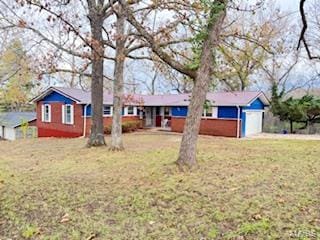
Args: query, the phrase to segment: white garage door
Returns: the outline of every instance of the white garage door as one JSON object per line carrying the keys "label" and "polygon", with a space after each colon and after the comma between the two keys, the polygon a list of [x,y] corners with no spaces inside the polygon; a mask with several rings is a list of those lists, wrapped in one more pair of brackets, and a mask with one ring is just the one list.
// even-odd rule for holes
{"label": "white garage door", "polygon": [[260,133],[262,132],[262,126],[263,112],[261,111],[247,111],[246,114],[246,136],[248,136]]}
{"label": "white garage door", "polygon": [[16,135],[15,128],[10,128],[6,127],[5,129],[4,127],[4,139],[11,140],[16,140]]}

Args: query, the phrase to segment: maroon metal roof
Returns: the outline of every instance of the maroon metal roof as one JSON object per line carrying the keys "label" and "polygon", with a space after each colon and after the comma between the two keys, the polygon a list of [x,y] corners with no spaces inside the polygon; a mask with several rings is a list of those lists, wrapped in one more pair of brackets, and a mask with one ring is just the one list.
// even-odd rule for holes
{"label": "maroon metal roof", "polygon": [[[125,105],[159,106],[188,106],[191,94],[176,94],[154,95],[126,94],[124,98],[125,98]],[[246,106],[259,97],[264,104],[268,105],[268,100],[262,91],[247,91],[243,92],[223,92],[207,93],[207,100],[210,101],[213,106]],[[69,88],[55,87],[50,87],[50,88],[33,100],[34,101],[38,101],[51,92],[55,91],[63,95],[72,99],[80,104],[91,104],[91,93],[80,89]],[[113,94],[104,94],[104,104],[112,105],[113,99]]]}

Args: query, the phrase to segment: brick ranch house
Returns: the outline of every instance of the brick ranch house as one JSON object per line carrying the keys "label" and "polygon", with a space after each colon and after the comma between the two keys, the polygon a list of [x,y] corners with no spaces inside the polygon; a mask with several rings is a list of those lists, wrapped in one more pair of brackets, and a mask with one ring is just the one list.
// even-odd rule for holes
{"label": "brick ranch house", "polygon": [[[208,93],[206,106],[204,110],[200,128],[200,134],[230,137],[244,137],[262,132],[264,110],[268,105],[268,100],[263,92],[218,92],[216,93]],[[51,87],[32,100],[37,105],[37,117],[38,137],[73,137],[88,136],[90,132],[91,120],[91,93],[78,89],[55,87]],[[123,121],[141,121],[142,126],[147,127],[164,127],[174,132],[182,132],[188,109],[190,94],[147,95],[141,95],[135,94],[125,98],[130,100],[125,101],[123,111]],[[104,125],[107,126],[111,124],[112,120],[112,95],[104,94],[104,106],[102,110],[104,115]]]}

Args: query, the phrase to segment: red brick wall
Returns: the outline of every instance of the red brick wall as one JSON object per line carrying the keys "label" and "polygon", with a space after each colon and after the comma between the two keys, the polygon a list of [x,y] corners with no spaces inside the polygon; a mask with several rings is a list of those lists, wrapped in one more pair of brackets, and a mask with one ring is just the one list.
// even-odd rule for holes
{"label": "red brick wall", "polygon": [[74,125],[62,124],[62,107],[63,103],[61,102],[50,103],[51,107],[51,123],[43,122],[42,123],[41,108],[42,102],[37,102],[37,121],[38,133],[38,137],[77,137],[82,136],[83,132],[83,123],[82,110],[82,106],[77,104],[73,104],[74,106]]}
{"label": "red brick wall", "polygon": [[[229,119],[202,119],[201,122],[200,129],[199,133],[205,135],[219,136],[232,137],[237,137],[237,120]],[[177,118],[178,117],[173,117],[171,121],[171,128],[173,132],[183,132],[185,122],[185,118],[181,117]],[[240,124],[240,133],[241,131],[241,122]]]}
{"label": "red brick wall", "polygon": [[[37,117],[38,137],[78,137],[83,136],[83,124],[84,126],[83,117],[82,106],[77,104],[73,104],[74,106],[74,125],[62,124],[62,103],[56,102],[58,103],[50,103],[51,107],[51,123],[42,122],[41,109],[42,102],[37,102]],[[90,132],[91,126],[91,119],[89,116],[86,120],[86,136],[88,136]],[[139,120],[139,116],[124,116],[122,121],[135,121]],[[112,117],[104,117],[104,126],[110,126],[112,122]]]}

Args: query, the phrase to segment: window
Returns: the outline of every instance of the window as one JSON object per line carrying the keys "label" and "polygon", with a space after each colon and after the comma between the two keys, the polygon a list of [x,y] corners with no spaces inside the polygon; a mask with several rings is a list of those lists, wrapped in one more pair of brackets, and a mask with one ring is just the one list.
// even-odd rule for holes
{"label": "window", "polygon": [[127,115],[134,115],[134,107],[132,106],[128,106],[127,109]]}
{"label": "window", "polygon": [[103,110],[103,115],[110,116],[112,115],[112,107],[110,106],[104,105]]}
{"label": "window", "polygon": [[207,118],[208,117],[212,117],[212,107],[210,107],[204,110],[207,111],[205,113]]}
{"label": "window", "polygon": [[73,109],[73,105],[69,104],[65,104],[67,105],[62,105],[62,122],[65,124],[73,124],[74,122],[74,116],[73,118],[74,113]]}
{"label": "window", "polygon": [[202,116],[205,117],[206,117],[206,108],[204,108],[203,111]]}
{"label": "window", "polygon": [[164,110],[164,115],[166,116],[170,116],[170,107],[165,107]]}
{"label": "window", "polygon": [[132,115],[136,116],[137,114],[137,107],[131,106],[127,106],[129,107],[125,107],[124,111],[124,115]]}
{"label": "window", "polygon": [[204,108],[202,116],[204,117],[211,118],[217,118],[218,116],[218,108],[216,107],[207,107],[209,108]]}
{"label": "window", "polygon": [[45,104],[43,105],[42,106],[42,121],[45,122],[51,122],[51,105],[49,104]]}

